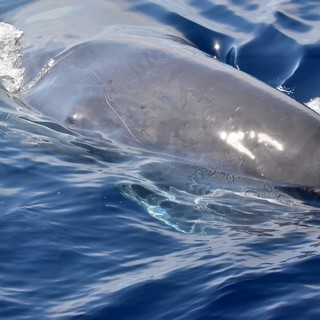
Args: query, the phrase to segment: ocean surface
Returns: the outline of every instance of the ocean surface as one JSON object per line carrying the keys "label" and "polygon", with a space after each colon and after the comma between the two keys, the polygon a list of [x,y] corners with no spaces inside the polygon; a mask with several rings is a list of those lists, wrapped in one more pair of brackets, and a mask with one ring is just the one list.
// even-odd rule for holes
{"label": "ocean surface", "polygon": [[[320,198],[318,190],[300,192],[288,196],[265,182],[264,197],[254,190],[234,192],[219,186],[209,194],[199,191],[196,181],[191,192],[178,190],[158,181],[155,173],[145,172],[146,159],[133,150],[127,150],[116,142],[73,131],[60,123],[22,104],[2,82],[0,96],[0,319],[16,320],[29,319],[152,319],[156,320],[185,319],[320,319]],[[42,68],[45,77],[51,59],[82,42],[92,40],[107,26],[116,25],[131,32],[127,25],[143,25],[186,40],[208,55],[245,72],[316,110],[320,109],[320,0],[204,0],[200,1],[188,0],[116,0],[37,0],[0,0],[0,21],[13,25],[24,33],[13,35],[8,43],[21,43],[21,52],[9,50],[8,54],[21,60],[25,71],[24,79],[19,72],[9,76],[16,88],[30,82]],[[6,80],[5,66],[1,66],[0,77]],[[0,50],[4,51],[8,42],[2,42]],[[167,164],[158,159],[159,167]]]}

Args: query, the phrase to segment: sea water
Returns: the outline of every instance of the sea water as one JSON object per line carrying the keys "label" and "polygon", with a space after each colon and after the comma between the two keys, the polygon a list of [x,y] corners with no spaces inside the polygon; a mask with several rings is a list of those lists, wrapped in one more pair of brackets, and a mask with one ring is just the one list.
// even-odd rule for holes
{"label": "sea water", "polygon": [[[117,143],[79,134],[24,106],[9,93],[8,82],[2,82],[0,93],[0,319],[318,319],[320,315],[319,247],[320,201],[316,193],[304,193],[283,199],[266,182],[264,192],[274,196],[264,197],[249,191],[237,193],[219,188],[209,196],[196,185],[192,186],[194,192],[185,192],[172,188],[162,188],[142,172],[146,159],[121,148]],[[128,16],[133,24],[145,23],[153,27],[167,30],[186,39],[207,54],[250,74],[318,111],[320,92],[320,3],[316,1],[235,1],[231,0],[203,1],[167,1],[163,0],[107,1],[100,0],[86,1],[7,1],[0,1],[0,21],[17,26],[11,39],[16,44],[20,42],[30,48],[43,46],[48,53],[43,61],[35,61],[29,56],[20,57],[7,43],[6,54],[15,56],[15,73],[8,73],[2,78],[11,81],[13,91],[23,85],[22,76],[27,83],[62,50],[91,39],[109,22],[125,24]],[[2,68],[0,72],[3,76],[7,69]]]}

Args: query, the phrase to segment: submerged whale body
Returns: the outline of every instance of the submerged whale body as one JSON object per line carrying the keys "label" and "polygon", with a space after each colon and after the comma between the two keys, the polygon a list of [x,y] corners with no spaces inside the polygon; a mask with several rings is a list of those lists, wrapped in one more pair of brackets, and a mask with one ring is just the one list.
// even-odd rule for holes
{"label": "submerged whale body", "polygon": [[152,37],[117,35],[100,40],[79,44],[56,58],[52,67],[45,76],[29,89],[17,94],[18,98],[28,105],[46,115],[76,130],[97,132],[127,145],[137,146],[143,150],[171,158],[177,158],[187,164],[209,169],[214,172],[237,174],[280,183],[314,187],[320,187],[320,118],[318,114],[285,95],[244,73],[220,62],[182,41],[168,37]]}

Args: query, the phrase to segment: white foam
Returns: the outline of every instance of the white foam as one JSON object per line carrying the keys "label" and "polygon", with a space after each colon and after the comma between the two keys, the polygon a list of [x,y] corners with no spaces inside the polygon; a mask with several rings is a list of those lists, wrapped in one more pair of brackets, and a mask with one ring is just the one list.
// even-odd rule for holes
{"label": "white foam", "polygon": [[22,59],[20,42],[23,32],[11,25],[6,23],[0,22],[0,85],[9,92],[11,93],[19,91],[22,86],[24,77],[25,70],[22,66]]}
{"label": "white foam", "polygon": [[29,90],[35,86],[51,69],[56,63],[57,61],[53,59],[50,59],[46,65],[42,68],[32,81],[27,84],[23,87],[19,88],[21,92]]}
{"label": "white foam", "polygon": [[317,98],[312,99],[308,102],[306,104],[307,106],[319,114],[320,114],[320,97],[315,97]]}

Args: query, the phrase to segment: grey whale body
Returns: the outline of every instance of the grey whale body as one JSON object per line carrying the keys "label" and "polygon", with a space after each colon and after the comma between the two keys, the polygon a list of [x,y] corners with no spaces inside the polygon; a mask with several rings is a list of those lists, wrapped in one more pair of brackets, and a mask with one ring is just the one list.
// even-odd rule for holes
{"label": "grey whale body", "polygon": [[168,37],[151,37],[120,35],[110,36],[105,39],[81,43],[56,58],[56,63],[43,78],[30,89],[17,95],[24,103],[71,128],[99,132],[126,145],[135,146],[147,151],[173,158],[178,158],[183,162],[216,171],[247,176],[279,183],[313,187],[320,187],[320,173],[319,169],[320,155],[320,116],[310,109],[278,91],[242,72],[220,62],[182,41]]}

